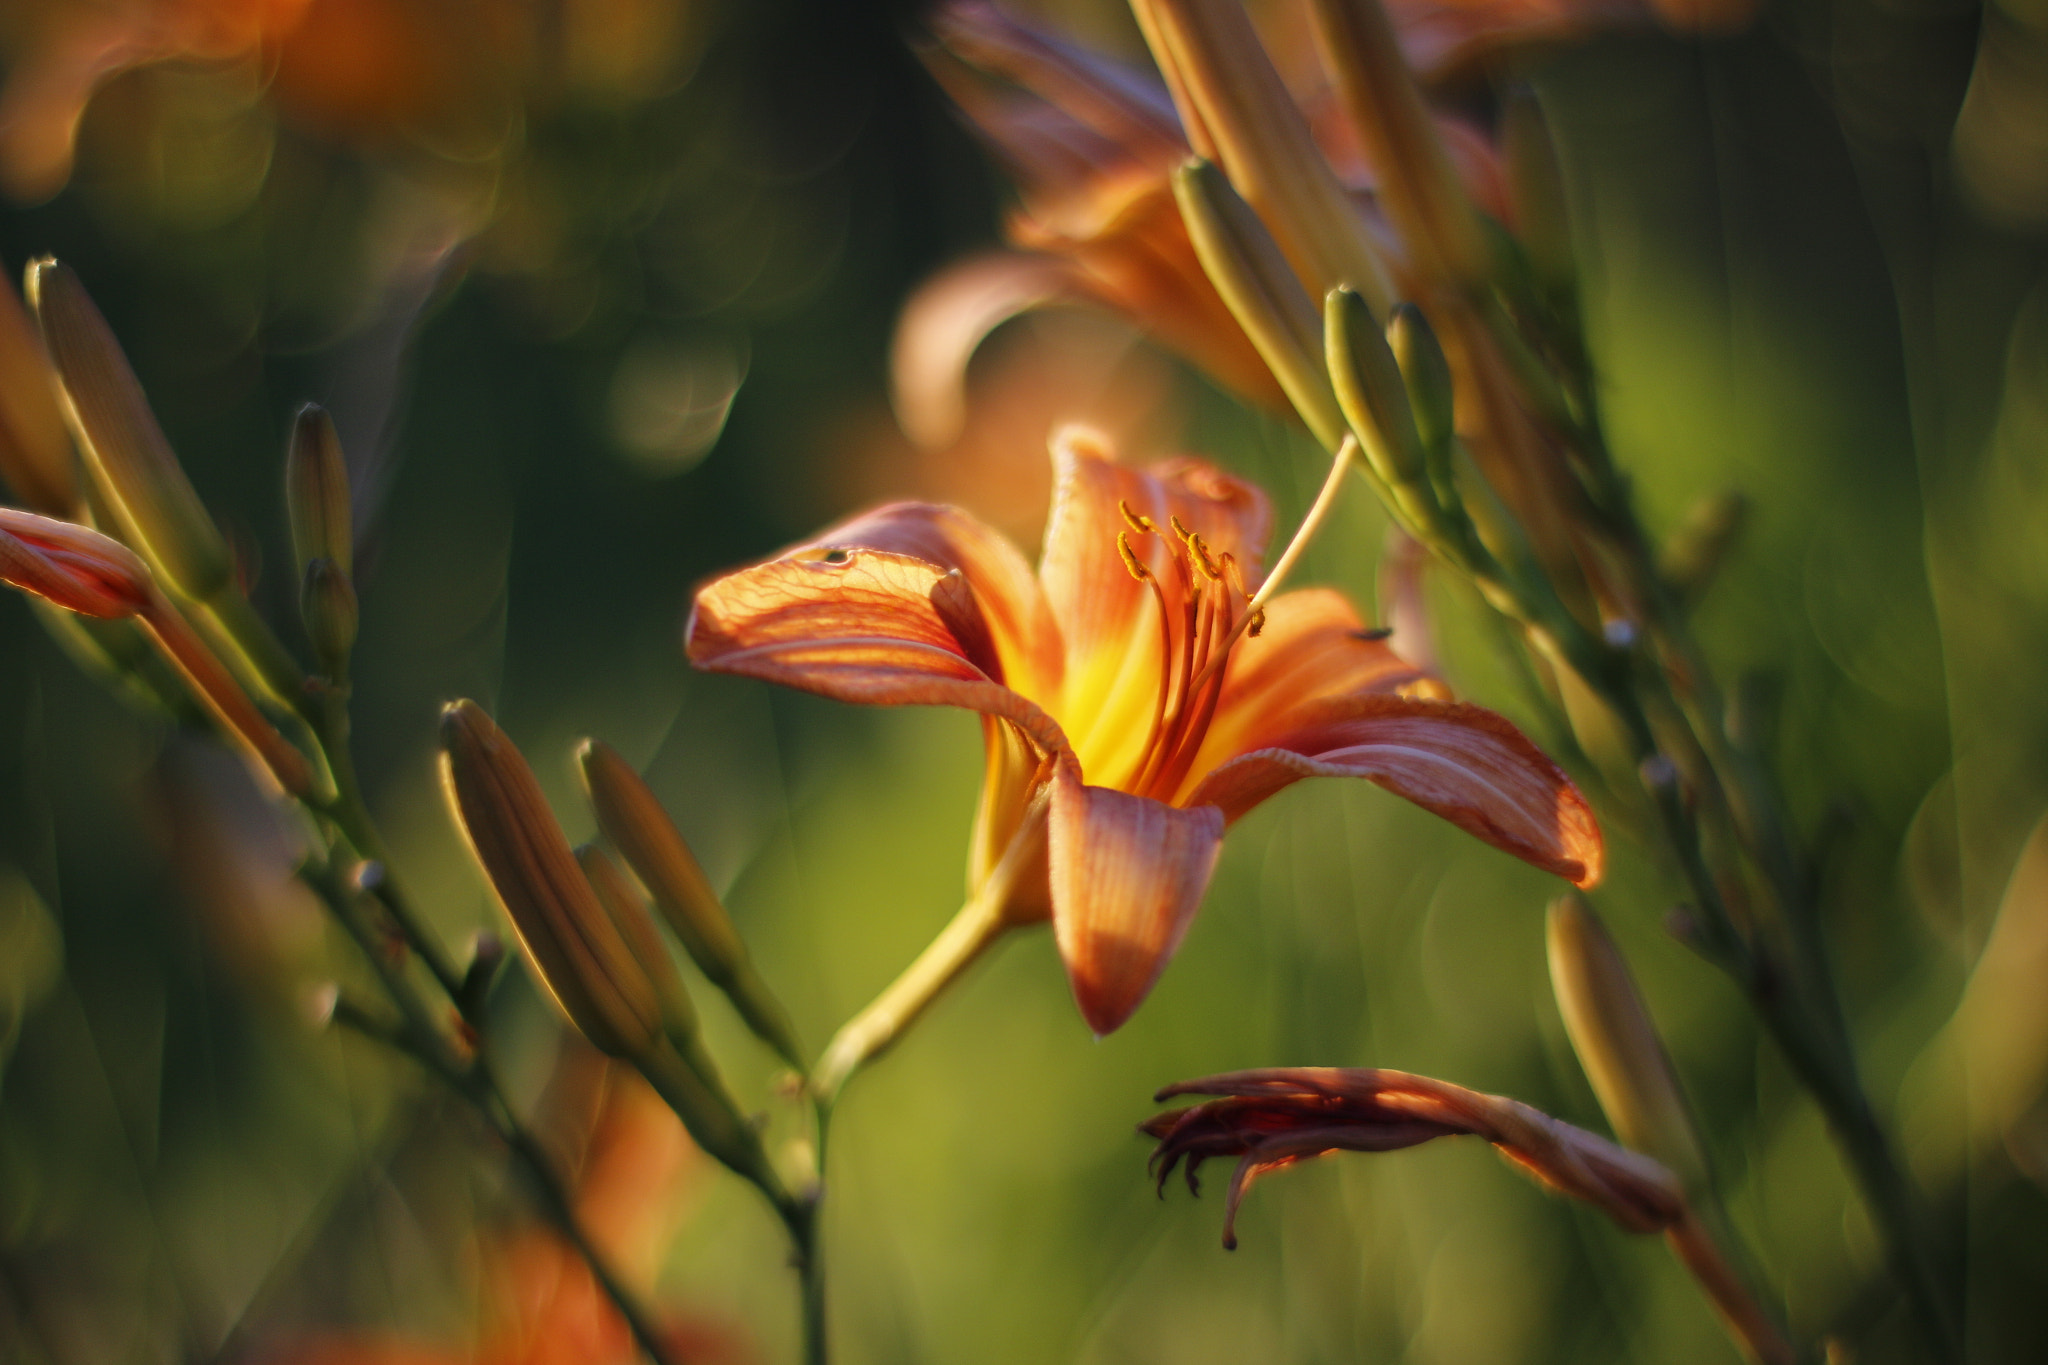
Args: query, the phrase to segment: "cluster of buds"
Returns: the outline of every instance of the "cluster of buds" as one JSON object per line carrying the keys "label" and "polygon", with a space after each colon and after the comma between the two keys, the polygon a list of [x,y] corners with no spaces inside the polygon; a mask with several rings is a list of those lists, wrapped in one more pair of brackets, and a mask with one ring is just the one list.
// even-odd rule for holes
{"label": "cluster of buds", "polygon": [[599,1049],[638,1068],[672,1106],[701,1146],[785,1207],[794,1206],[751,1124],[729,1091],[702,1040],[696,1011],[654,916],[653,906],[704,974],[727,995],[750,1028],[796,1068],[805,1065],[786,1013],[762,980],[731,920],[672,821],[640,777],[611,748],[590,740],[579,748],[580,765],[606,844],[572,849],[525,758],[484,711],[469,700],[445,708],[441,727],[444,782],[454,815],[512,926],[531,972],[572,1025]]}
{"label": "cluster of buds", "polygon": [[[61,610],[48,618],[60,635],[125,680],[176,705],[195,700],[265,779],[286,793],[318,800],[327,787],[315,745],[294,744],[283,730],[301,728],[294,711],[297,675],[240,594],[225,543],[174,454],[114,336],[73,272],[46,258],[29,266],[26,291],[34,323],[11,289],[0,286],[0,478],[36,511],[0,507],[0,579]],[[103,624],[91,632],[75,618]]]}
{"label": "cluster of buds", "polygon": [[[1163,81],[1081,49],[978,0],[960,0],[937,17],[929,65],[1018,178],[1024,203],[1009,225],[1021,253],[1004,268],[985,258],[937,278],[906,312],[897,354],[898,404],[908,431],[943,435],[958,408],[956,379],[979,338],[1009,314],[1050,303],[1083,300],[1120,312],[1252,400],[1289,409],[1332,452],[1354,439],[1360,468],[1404,530],[1475,580],[1493,602],[1544,635],[1606,641],[1659,609],[1656,567],[1616,514],[1627,494],[1603,447],[1576,310],[1555,156],[1533,99],[1513,97],[1500,127],[1485,130],[1433,106],[1429,85],[1489,42],[1512,44],[1569,31],[1601,16],[1561,7],[1547,26],[1474,11],[1454,42],[1369,0],[1312,0],[1314,51],[1269,47],[1238,0],[1135,0],[1133,8]],[[1663,20],[1684,27],[1725,26],[1746,14],[1717,5]]]}

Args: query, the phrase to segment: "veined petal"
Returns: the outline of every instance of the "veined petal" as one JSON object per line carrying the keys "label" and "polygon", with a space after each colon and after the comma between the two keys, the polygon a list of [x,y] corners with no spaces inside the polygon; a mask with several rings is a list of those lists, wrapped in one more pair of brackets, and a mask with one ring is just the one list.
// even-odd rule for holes
{"label": "veined petal", "polygon": [[1478,706],[1393,695],[1377,695],[1329,703],[1317,717],[1267,746],[1219,765],[1186,798],[1189,805],[1214,804],[1233,820],[1295,780],[1316,775],[1363,777],[1431,811],[1486,842],[1579,885],[1591,886],[1601,878],[1604,862],[1603,838],[1588,802],[1558,767],[1505,718]]}
{"label": "veined petal", "polygon": [[[1065,645],[1066,669],[1060,694],[1050,709],[1066,723],[1085,770],[1100,775],[1125,772],[1143,748],[1159,692],[1162,665],[1159,603],[1177,619],[1189,600],[1182,573],[1174,564],[1174,520],[1203,539],[1213,557],[1233,556],[1249,590],[1258,581],[1260,553],[1271,528],[1271,508],[1263,492],[1198,460],[1179,458],[1142,471],[1116,465],[1097,435],[1071,427],[1054,437],[1055,495],[1039,576]],[[1138,580],[1122,561],[1120,535],[1154,579],[1154,586]],[[1125,507],[1157,528],[1152,534],[1133,532],[1121,509]]]}
{"label": "veined petal", "polygon": [[801,557],[808,551],[881,551],[922,560],[943,570],[958,570],[972,591],[995,657],[985,657],[964,634],[977,633],[971,624],[959,623],[954,631],[982,672],[1028,696],[1046,697],[1058,686],[1063,664],[1060,632],[1030,566],[1007,538],[957,507],[924,503],[889,504],[833,528],[784,558]]}
{"label": "veined petal", "polygon": [[1263,747],[1296,728],[1313,709],[1333,699],[1389,692],[1423,678],[1423,672],[1397,654],[1385,639],[1371,637],[1352,605],[1337,591],[1321,588],[1278,594],[1265,605],[1266,618],[1259,634],[1242,636],[1233,648],[1215,716],[1182,790],[1189,793],[1215,767],[1237,756]]}
{"label": "veined petal", "polygon": [[1211,806],[1185,810],[1110,789],[1084,786],[1072,764],[1062,763],[1054,778],[1049,828],[1050,885],[1056,941],[1083,1017],[1099,1037],[1119,1027],[1143,1000],[1184,936],[1209,882],[1224,831],[1223,813]]}
{"label": "veined petal", "polygon": [[991,678],[972,658],[977,649],[960,638],[982,623],[963,574],[910,555],[870,549],[807,550],[723,576],[700,589],[686,632],[686,651],[694,664],[707,670],[745,675],[850,702],[885,705],[928,704],[956,706],[1013,721],[1049,754],[1066,753],[1065,736],[1038,706]]}

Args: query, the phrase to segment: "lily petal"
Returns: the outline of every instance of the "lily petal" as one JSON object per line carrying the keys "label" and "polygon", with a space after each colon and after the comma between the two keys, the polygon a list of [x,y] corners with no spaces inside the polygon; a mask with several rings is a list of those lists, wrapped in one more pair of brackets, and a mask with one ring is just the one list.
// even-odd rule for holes
{"label": "lily petal", "polygon": [[1188,794],[1209,771],[1237,756],[1264,747],[1296,729],[1318,707],[1334,699],[1391,692],[1423,679],[1424,672],[1395,652],[1388,641],[1367,631],[1357,612],[1339,592],[1320,588],[1278,594],[1265,605],[1266,618],[1258,636],[1245,636],[1233,647],[1223,690],[1210,728],[1182,790]]}
{"label": "lily petal", "polygon": [[983,623],[962,574],[910,555],[870,549],[811,549],[723,576],[700,589],[686,632],[686,653],[700,668],[758,678],[848,702],[883,705],[935,704],[956,706],[1011,720],[1048,754],[1067,752],[1065,737],[1041,708],[992,678],[972,657],[987,650],[988,638],[972,639]]}
{"label": "lily petal", "polygon": [[957,507],[923,503],[899,503],[884,506],[821,534],[806,549],[825,551],[873,550],[913,557],[947,570],[958,570],[972,590],[996,657],[969,656],[993,679],[1031,696],[1046,696],[1058,685],[1063,665],[1060,632],[1031,567],[1006,537]]}
{"label": "lily petal", "polygon": [[1485,708],[1414,697],[1379,694],[1330,703],[1316,719],[1269,745],[1219,765],[1194,789],[1186,804],[1215,804],[1232,821],[1297,779],[1318,775],[1364,777],[1535,866],[1587,887],[1597,883],[1605,869],[1603,839],[1589,804],[1565,774],[1511,723]]}
{"label": "lily petal", "polygon": [[1174,519],[1202,537],[1213,554],[1234,556],[1249,590],[1260,582],[1263,548],[1272,531],[1272,507],[1262,490],[1196,459],[1181,457],[1143,471],[1118,465],[1100,437],[1084,428],[1066,428],[1054,436],[1055,492],[1039,574],[1050,609],[1062,625],[1070,669],[1110,645],[1120,650],[1131,642],[1133,617],[1152,595],[1122,563],[1117,537],[1129,529],[1121,507],[1157,524],[1158,537],[1130,536],[1132,550],[1168,583],[1166,540]]}
{"label": "lily petal", "polygon": [[1185,934],[1210,879],[1225,828],[1222,812],[1211,806],[1187,810],[1105,788],[1084,786],[1071,764],[1061,764],[1054,778],[1049,828],[1050,885],[1056,941],[1082,1015],[1098,1037],[1117,1029],[1144,999]]}

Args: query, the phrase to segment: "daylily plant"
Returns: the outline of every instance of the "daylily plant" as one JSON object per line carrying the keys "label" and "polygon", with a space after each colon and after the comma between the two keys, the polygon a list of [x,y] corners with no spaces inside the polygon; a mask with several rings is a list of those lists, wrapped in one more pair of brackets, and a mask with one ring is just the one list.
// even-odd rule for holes
{"label": "daylily plant", "polygon": [[1004,928],[1050,918],[1083,1017],[1099,1035],[1119,1027],[1142,1001],[1184,935],[1208,883],[1226,826],[1295,780],[1314,775],[1363,776],[1538,867],[1586,886],[1601,876],[1602,838],[1586,801],[1559,768],[1502,716],[1411,690],[1425,681],[1333,590],[1288,591],[1253,609],[1272,512],[1262,491],[1201,461],[1180,457],[1143,471],[1117,466],[1092,434],[1068,430],[1054,440],[1056,498],[1037,575],[1011,544],[960,509],[914,502],[883,506],[762,564],[721,577],[699,591],[686,642],[698,667],[773,681],[853,703],[958,705],[984,715],[990,756],[969,880]]}

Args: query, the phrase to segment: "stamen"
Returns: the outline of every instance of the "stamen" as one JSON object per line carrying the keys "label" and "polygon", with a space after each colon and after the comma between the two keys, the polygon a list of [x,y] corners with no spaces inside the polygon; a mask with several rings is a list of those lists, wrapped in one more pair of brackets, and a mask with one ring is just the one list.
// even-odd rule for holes
{"label": "stamen", "polygon": [[1151,580],[1152,575],[1135,553],[1128,540],[1128,533],[1119,531],[1117,539],[1118,549],[1127,569],[1137,581],[1144,582]]}
{"label": "stamen", "polygon": [[1133,532],[1140,535],[1156,534],[1156,525],[1150,518],[1134,512],[1127,500],[1119,499],[1119,510],[1124,520]]}
{"label": "stamen", "polygon": [[1190,541],[1194,533],[1180,521],[1177,515],[1170,515],[1169,519],[1171,528],[1176,535],[1185,545]]}
{"label": "stamen", "polygon": [[1266,618],[1266,612],[1264,606],[1259,606],[1247,615],[1243,633],[1250,637],[1257,638],[1263,630]]}

